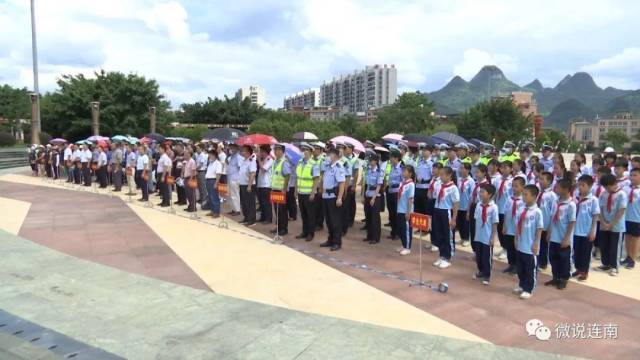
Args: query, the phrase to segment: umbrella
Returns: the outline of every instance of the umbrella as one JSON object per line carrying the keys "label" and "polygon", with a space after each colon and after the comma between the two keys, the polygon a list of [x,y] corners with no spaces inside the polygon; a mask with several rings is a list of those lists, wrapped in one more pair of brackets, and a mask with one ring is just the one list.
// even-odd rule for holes
{"label": "umbrella", "polygon": [[108,137],[104,137],[99,135],[94,135],[87,138],[86,141],[95,142],[102,140],[109,140],[109,138]]}
{"label": "umbrella", "polygon": [[127,141],[129,140],[127,136],[121,135],[118,135],[111,137],[111,140],[114,141]]}
{"label": "umbrella", "polygon": [[384,135],[382,138],[384,141],[389,142],[395,143],[401,140],[403,140],[403,136],[399,134],[393,133],[389,133],[391,134]]}
{"label": "umbrella", "polygon": [[157,133],[150,133],[144,136],[147,138],[153,141],[160,143],[165,141],[165,137],[164,136]]}
{"label": "umbrella", "polygon": [[60,145],[68,142],[66,140],[62,138],[56,138],[49,141],[49,143],[53,145]]}
{"label": "umbrella", "polygon": [[236,140],[236,143],[241,146],[248,145],[272,145],[278,143],[277,139],[272,136],[263,134],[252,134],[250,135],[242,136]]}
{"label": "umbrella", "polygon": [[299,161],[302,157],[302,153],[299,149],[299,148],[292,144],[288,143],[282,143],[285,147],[285,155],[289,160],[293,166],[296,166]]}
{"label": "umbrella", "polygon": [[103,148],[104,148],[108,147],[108,143],[104,140],[99,140],[97,143],[97,145]]}
{"label": "umbrella", "polygon": [[446,138],[441,138],[436,136],[432,136],[431,139],[437,144],[445,144],[451,146],[455,145],[458,143],[445,139]]}
{"label": "umbrella", "polygon": [[151,142],[152,140],[152,139],[145,137],[142,138],[138,140],[140,143],[147,144]]}
{"label": "umbrella", "polygon": [[220,142],[235,142],[237,139],[246,135],[245,133],[239,130],[231,128],[218,128],[208,132],[204,135],[203,139],[216,139]]}
{"label": "umbrella", "polygon": [[467,140],[460,136],[449,132],[445,132],[443,131],[432,135],[433,137],[437,137],[438,138],[443,139],[455,145],[455,144],[462,143],[467,143]]}
{"label": "umbrella", "polygon": [[318,137],[314,134],[310,132],[297,132],[292,135],[292,139],[301,141],[314,140],[318,140]]}
{"label": "umbrella", "polygon": [[340,142],[343,143],[348,143],[354,146],[354,150],[359,153],[361,152],[365,152],[365,149],[361,142],[357,140],[350,137],[344,136],[339,136],[332,138],[330,141],[334,143]]}
{"label": "umbrella", "polygon": [[403,136],[403,140],[410,142],[421,143],[425,143],[429,145],[436,145],[437,142],[435,141],[429,136],[421,134],[411,134]]}
{"label": "umbrella", "polygon": [[80,140],[75,143],[76,144],[78,145],[91,144],[91,141],[84,140]]}
{"label": "umbrella", "polygon": [[478,139],[474,138],[470,139],[469,138],[469,142],[477,147],[485,146],[492,147],[493,147],[492,145],[488,143]]}

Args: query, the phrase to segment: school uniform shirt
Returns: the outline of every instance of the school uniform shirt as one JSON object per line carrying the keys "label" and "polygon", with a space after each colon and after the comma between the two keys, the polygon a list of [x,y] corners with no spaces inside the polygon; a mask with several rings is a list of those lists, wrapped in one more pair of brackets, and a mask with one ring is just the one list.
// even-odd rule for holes
{"label": "school uniform shirt", "polygon": [[[384,172],[377,166],[373,168],[369,167],[366,173],[365,180],[366,189],[365,192],[365,197],[369,197],[369,198],[373,197],[376,191],[376,186],[382,186],[384,182]],[[380,196],[380,193],[377,195]]]}
{"label": "school uniform shirt", "polygon": [[618,187],[622,189],[623,189],[627,188],[631,186],[631,183],[628,177],[624,176],[622,178],[618,178],[617,181]]}
{"label": "school uniform shirt", "polygon": [[81,163],[87,163],[90,161],[92,153],[88,150],[80,150],[79,153],[79,159]]}
{"label": "school uniform shirt", "polygon": [[467,177],[458,179],[458,186],[460,194],[460,210],[464,211],[468,210],[472,202],[472,193],[475,186],[475,181],[469,176]]}
{"label": "school uniform shirt", "polygon": [[403,168],[401,163],[399,163],[394,166],[392,165],[391,171],[389,175],[389,188],[388,192],[394,194],[398,192],[400,185],[402,182],[402,174]]}
{"label": "school uniform shirt", "polygon": [[471,203],[475,203],[478,204],[482,202],[480,198],[480,187],[485,184],[489,184],[489,181],[485,179],[481,180],[483,181],[477,182],[476,182],[473,188],[471,196]]}
{"label": "school uniform shirt", "polygon": [[543,226],[544,232],[548,230],[551,222],[551,218],[555,210],[556,205],[558,201],[558,197],[556,193],[549,187],[541,192],[539,195],[538,202],[541,211],[543,215]]}
{"label": "school uniform shirt", "polygon": [[603,192],[604,194],[604,187],[599,184],[600,183],[595,182],[594,183],[592,186],[591,192],[595,197],[599,199],[602,194]]}
{"label": "school uniform shirt", "polygon": [[[549,231],[551,231],[550,237],[550,241],[556,243],[561,243],[568,229],[570,223],[576,221],[576,203],[570,198],[563,201],[558,201],[549,226]],[[570,246],[571,246],[573,238],[573,231],[569,234]]]}
{"label": "school uniform shirt", "polygon": [[496,190],[496,203],[499,210],[499,214],[504,214],[507,202],[511,198],[512,194],[512,182],[513,178],[509,175],[510,176],[497,178],[493,185],[495,186]]}
{"label": "school uniform shirt", "polygon": [[415,187],[419,189],[428,189],[432,176],[433,165],[433,161],[430,159],[425,159],[421,157],[417,163],[416,170],[416,177],[417,181],[416,182]]}
{"label": "school uniform shirt", "polygon": [[81,152],[78,150],[76,150],[72,152],[72,155],[71,160],[74,161],[81,161],[82,156],[83,156]]}
{"label": "school uniform shirt", "polygon": [[398,194],[398,198],[397,213],[407,214],[409,209],[410,199],[414,198],[415,192],[415,185],[412,180],[408,180],[403,182],[400,187]]}
{"label": "school uniform shirt", "polygon": [[453,209],[454,204],[460,202],[460,193],[458,189],[453,182],[448,182],[450,183],[440,185],[438,191],[435,196],[436,201],[435,208],[440,209],[449,210]]}
{"label": "school uniform shirt", "polygon": [[475,222],[475,236],[474,241],[479,242],[486,245],[490,245],[493,225],[499,222],[498,206],[491,200],[488,204],[480,203],[476,206],[474,214]]}
{"label": "school uniform shirt", "polygon": [[191,177],[196,176],[197,172],[197,168],[195,160],[193,158],[189,158],[189,159],[185,161],[185,165],[183,170],[184,176],[184,178],[188,178]]}
{"label": "school uniform shirt", "polygon": [[533,171],[534,170],[528,170],[526,177],[526,184],[529,185],[534,185],[538,186],[538,181],[537,177]]}
{"label": "school uniform shirt", "polygon": [[149,159],[147,155],[145,154],[137,157],[136,162],[136,170],[144,170],[148,168],[149,163]]}
{"label": "school uniform shirt", "polygon": [[504,216],[504,227],[507,235],[515,236],[516,232],[516,226],[518,214],[520,214],[525,206],[522,196],[511,196],[506,204]]}
{"label": "school uniform shirt", "polygon": [[254,154],[245,159],[243,157],[239,168],[238,177],[238,181],[239,185],[249,185],[249,177],[251,173],[255,173],[257,170],[256,158]]}
{"label": "school uniform shirt", "polygon": [[538,229],[543,229],[543,218],[542,211],[535,204],[530,207],[524,207],[518,217],[516,225],[517,250],[523,253],[533,255],[539,255],[537,254],[533,254],[532,247],[536,239],[536,233]]}
{"label": "school uniform shirt", "polygon": [[[618,188],[617,191],[610,193],[605,189],[605,190],[600,197],[599,202],[602,218],[609,223],[613,220],[617,212],[621,209],[626,209],[628,201],[627,193],[623,190]],[[609,231],[614,232],[626,232],[625,221],[625,217],[619,220]]]}
{"label": "school uniform shirt", "polygon": [[583,175],[587,175],[591,176],[594,175],[593,172],[593,168],[590,166],[586,166],[581,167],[581,171],[580,171]]}
{"label": "school uniform shirt", "polygon": [[432,178],[432,180],[430,183],[427,194],[429,198],[434,199],[435,199],[439,191],[442,184],[442,183],[439,177],[435,177],[437,178]]}
{"label": "school uniform shirt", "polygon": [[216,179],[222,172],[222,163],[217,159],[213,161],[208,161],[208,163],[206,167],[205,179]]}
{"label": "school uniform shirt", "polygon": [[553,158],[552,156],[548,158],[542,157],[540,157],[539,162],[540,163],[544,166],[544,171],[551,172],[553,172],[554,163]]}
{"label": "school uniform shirt", "polygon": [[[337,197],[339,185],[345,181],[346,177],[345,178],[344,168],[339,163],[338,161],[325,167],[325,171],[323,177],[323,188],[322,199],[332,199]],[[331,193],[327,193],[327,189],[331,191]]]}
{"label": "school uniform shirt", "polygon": [[513,177],[513,178],[520,177],[525,181],[525,185],[527,182],[527,176],[521,171],[519,172],[517,172]]}
{"label": "school uniform shirt", "polygon": [[576,222],[574,231],[574,235],[584,237],[588,236],[591,230],[592,220],[600,214],[599,199],[590,194],[585,197],[576,200]]}
{"label": "school uniform shirt", "polygon": [[227,165],[226,167],[227,171],[227,175],[230,181],[238,182],[239,178],[239,174],[241,165],[244,159],[237,153],[235,153],[227,158]]}
{"label": "school uniform shirt", "polygon": [[628,199],[629,199],[625,216],[625,220],[631,222],[640,223],[640,187],[633,187],[631,186],[624,190],[628,193]]}
{"label": "school uniform shirt", "polygon": [[272,158],[269,154],[262,162],[262,164],[258,173],[257,182],[257,188],[271,188],[271,174],[273,162]]}
{"label": "school uniform shirt", "polygon": [[165,153],[164,154],[163,153],[158,161],[157,168],[157,170],[156,170],[158,174],[162,174],[168,169],[172,166],[172,162],[169,156]]}

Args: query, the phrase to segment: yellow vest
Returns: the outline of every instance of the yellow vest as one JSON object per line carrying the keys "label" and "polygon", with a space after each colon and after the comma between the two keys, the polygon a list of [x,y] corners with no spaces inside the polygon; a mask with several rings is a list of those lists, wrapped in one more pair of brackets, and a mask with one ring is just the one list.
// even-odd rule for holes
{"label": "yellow vest", "polygon": [[285,178],[282,173],[284,163],[285,159],[281,157],[280,159],[276,159],[274,163],[272,168],[271,187],[272,190],[276,190],[283,191],[285,187]]}
{"label": "yellow vest", "polygon": [[303,194],[311,194],[313,187],[313,168],[315,164],[312,159],[304,163],[304,159],[301,159],[298,164],[296,170],[297,180],[297,189],[298,193]]}

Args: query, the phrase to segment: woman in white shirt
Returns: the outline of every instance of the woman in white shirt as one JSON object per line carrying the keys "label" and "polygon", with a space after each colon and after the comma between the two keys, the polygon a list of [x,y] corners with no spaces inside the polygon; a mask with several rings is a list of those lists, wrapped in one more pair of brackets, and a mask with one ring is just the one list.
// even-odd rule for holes
{"label": "woman in white shirt", "polygon": [[211,211],[212,212],[206,215],[217,219],[220,215],[220,198],[217,189],[222,173],[222,163],[218,159],[218,155],[216,150],[213,149],[208,151],[208,159],[205,176],[205,183],[210,205]]}

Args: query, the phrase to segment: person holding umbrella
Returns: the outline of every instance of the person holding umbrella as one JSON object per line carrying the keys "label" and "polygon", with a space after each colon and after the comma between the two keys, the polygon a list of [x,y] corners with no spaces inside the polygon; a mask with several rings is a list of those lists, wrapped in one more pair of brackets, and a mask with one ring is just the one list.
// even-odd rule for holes
{"label": "person holding umbrella", "polygon": [[[275,159],[272,163],[270,172],[271,174],[271,191],[285,193],[287,189],[291,172],[290,162],[284,157],[285,146],[282,144],[276,144],[274,147]],[[272,233],[276,233],[281,236],[288,235],[288,217],[286,204],[274,204],[277,218],[277,227],[270,232]]]}
{"label": "person holding umbrella", "polygon": [[302,230],[301,234],[297,235],[295,239],[304,239],[307,241],[312,241],[314,237],[317,223],[316,220],[316,203],[322,201],[317,198],[317,188],[320,176],[320,172],[318,164],[312,157],[312,151],[313,147],[304,141],[300,144],[300,148],[303,152],[303,157],[298,163],[296,169],[296,189],[300,211],[300,216],[302,220]]}

